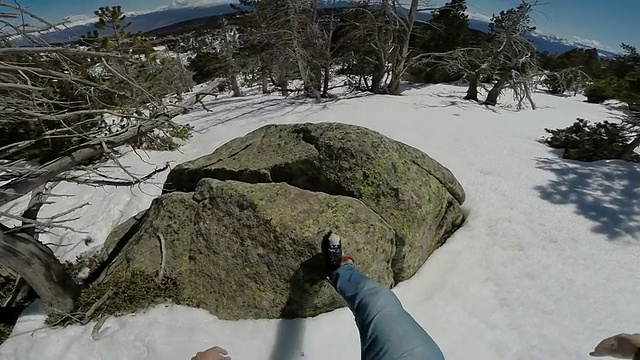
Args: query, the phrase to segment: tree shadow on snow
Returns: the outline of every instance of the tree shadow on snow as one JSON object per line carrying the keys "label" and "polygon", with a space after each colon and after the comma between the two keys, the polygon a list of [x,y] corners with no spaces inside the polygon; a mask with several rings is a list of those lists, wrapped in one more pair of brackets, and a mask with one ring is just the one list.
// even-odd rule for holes
{"label": "tree shadow on snow", "polygon": [[591,162],[581,162],[557,158],[538,158],[536,167],[553,173],[556,177],[545,185],[539,185],[535,187],[541,198],[555,204],[570,204],[575,206],[575,212],[595,223],[591,230],[596,233],[606,235],[609,240],[617,240],[625,236],[640,239],[640,168],[637,164],[614,160]]}
{"label": "tree shadow on snow", "polygon": [[272,360],[289,360],[298,359],[304,356],[302,349],[305,327],[305,319],[294,318],[297,309],[309,307],[315,299],[303,290],[324,280],[324,277],[318,269],[322,269],[322,254],[317,254],[302,263],[297,271],[290,277],[290,286],[291,292],[284,307],[282,308],[280,316],[283,320],[280,320],[277,331],[275,344],[269,359]]}
{"label": "tree shadow on snow", "polygon": [[548,95],[556,97],[565,98],[570,98],[575,96],[575,95],[567,93],[554,93],[546,91],[538,90],[536,90],[535,93],[539,93],[541,94]]}
{"label": "tree shadow on snow", "polygon": [[418,90],[426,88],[435,85],[433,84],[423,83],[403,82],[400,85],[400,91],[402,92],[412,90]]}
{"label": "tree shadow on snow", "polygon": [[294,111],[303,105],[309,105],[305,101],[280,97],[265,98],[247,97],[238,97],[213,101],[205,105],[204,111],[195,116],[190,116],[189,124],[193,126],[196,132],[206,132],[216,126],[237,120],[242,120],[248,118],[252,118],[260,120],[264,120],[274,116],[284,116]]}

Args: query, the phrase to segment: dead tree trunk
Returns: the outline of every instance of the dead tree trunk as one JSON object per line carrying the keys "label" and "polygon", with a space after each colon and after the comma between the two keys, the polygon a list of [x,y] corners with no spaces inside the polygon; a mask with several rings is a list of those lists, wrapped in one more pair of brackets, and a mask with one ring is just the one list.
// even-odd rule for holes
{"label": "dead tree trunk", "polygon": [[[49,191],[60,182],[53,183],[47,190],[46,184],[39,187],[32,191],[31,198],[26,209],[21,216],[25,219],[22,224],[24,228],[21,232],[38,242],[38,234],[36,231],[36,227],[27,220],[37,221],[38,215],[40,210],[45,203],[49,195]],[[32,300],[37,295],[26,280],[22,277],[18,276],[11,295],[5,302],[3,306],[6,307],[13,307],[26,302],[31,298]]]}
{"label": "dead tree trunk", "polygon": [[399,19],[402,26],[402,34],[399,36],[401,44],[397,44],[399,48],[395,63],[391,72],[392,76],[388,88],[388,93],[392,95],[399,95],[401,91],[400,88],[401,80],[406,70],[406,62],[409,52],[409,46],[411,34],[413,30],[413,26],[417,15],[419,0],[412,0],[407,18]]}
{"label": "dead tree trunk", "polygon": [[639,147],[640,145],[640,134],[638,134],[634,139],[634,140],[627,145],[620,154],[619,158],[623,160],[628,160],[630,156],[634,153],[635,149]]}
{"label": "dead tree trunk", "polygon": [[333,58],[332,47],[336,21],[332,14],[329,20],[329,28],[325,35],[325,45],[324,52],[325,60],[322,65],[322,84],[321,95],[324,99],[329,96],[329,89],[331,77],[331,67],[333,62]]}
{"label": "dead tree trunk", "polygon": [[314,64],[315,72],[314,78],[313,80],[313,84],[316,90],[319,97],[322,97],[322,93],[323,85],[322,87],[323,81],[322,83],[323,75],[323,67],[318,63],[319,64]]}
{"label": "dead tree trunk", "polygon": [[494,106],[497,105],[498,98],[500,95],[504,87],[507,83],[511,75],[511,71],[505,71],[496,83],[488,93],[484,103],[486,105]]}
{"label": "dead tree trunk", "polygon": [[289,83],[286,64],[285,64],[281,62],[278,67],[278,86],[280,87],[281,95],[283,96],[287,96],[289,95],[289,91],[288,87]]}
{"label": "dead tree trunk", "polygon": [[236,97],[240,97],[243,95],[242,94],[238,81],[238,75],[236,74],[234,74],[230,76],[230,81],[232,86],[233,96]]}
{"label": "dead tree trunk", "polygon": [[2,264],[8,267],[25,279],[43,300],[49,312],[53,311],[66,312],[73,310],[80,293],[79,287],[50,249],[34,239],[11,233],[9,228],[0,225],[0,257]]}
{"label": "dead tree trunk", "polygon": [[386,88],[383,87],[383,81],[386,73],[386,69],[384,64],[379,63],[375,65],[371,81],[371,92],[377,94],[381,94],[386,92]]}
{"label": "dead tree trunk", "polygon": [[328,97],[330,81],[331,62],[330,60],[325,63],[323,78],[322,97],[324,98]]}
{"label": "dead tree trunk", "polygon": [[479,102],[478,97],[478,81],[479,75],[477,71],[469,76],[469,84],[466,95],[464,98],[466,100],[472,100],[478,102]]}
{"label": "dead tree trunk", "polygon": [[535,58],[535,50],[531,44],[523,37],[525,35],[532,5],[524,2],[516,8],[511,16],[504,19],[506,23],[503,32],[503,40],[497,53],[497,56],[492,58],[498,61],[495,67],[506,69],[499,79],[489,92],[484,104],[492,106],[496,105],[499,97],[502,91],[510,81],[519,79],[520,83],[513,83],[512,89],[519,100],[518,107],[520,107],[525,99],[529,100],[533,107],[536,108],[530,95],[530,90],[527,84],[527,68],[534,68],[535,64],[532,58]]}
{"label": "dead tree trunk", "polygon": [[268,87],[269,81],[269,75],[266,67],[264,65],[261,70],[261,80],[262,92],[263,94],[267,94],[269,91],[269,85]]}

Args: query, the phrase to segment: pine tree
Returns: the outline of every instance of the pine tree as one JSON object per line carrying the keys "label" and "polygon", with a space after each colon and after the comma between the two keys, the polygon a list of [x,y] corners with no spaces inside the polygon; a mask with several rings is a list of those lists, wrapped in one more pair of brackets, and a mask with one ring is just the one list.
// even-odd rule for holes
{"label": "pine tree", "polygon": [[516,7],[501,11],[498,15],[493,14],[489,27],[489,33],[494,36],[499,36],[503,34],[511,24],[517,24],[517,26],[511,31],[512,35],[521,36],[536,30],[535,26],[531,25],[532,19],[528,16],[522,21],[516,21],[522,12],[527,11],[526,8],[530,8],[532,6],[527,3],[522,3]]}
{"label": "pine tree", "polygon": [[443,6],[432,12],[432,19],[426,33],[426,44],[430,52],[445,52],[469,45],[470,33],[468,17],[466,14],[467,7],[466,0],[452,0]]}
{"label": "pine tree", "polygon": [[[416,48],[423,53],[443,53],[469,46],[471,38],[471,32],[469,26],[468,16],[466,14],[467,7],[466,0],[452,0],[443,6],[433,11],[431,21],[419,31],[416,37]],[[432,63],[427,62],[411,69],[412,74],[422,82],[433,83],[454,81],[460,78],[463,74],[452,74],[440,69]]]}
{"label": "pine tree", "polygon": [[111,7],[107,6],[105,7],[101,7],[93,13],[98,16],[98,20],[95,24],[96,29],[99,30],[110,29],[108,37],[102,38],[102,46],[107,50],[115,50],[121,53],[125,52],[123,41],[130,33],[126,30],[131,24],[130,22],[124,23],[126,16],[123,12],[121,6],[117,6]]}

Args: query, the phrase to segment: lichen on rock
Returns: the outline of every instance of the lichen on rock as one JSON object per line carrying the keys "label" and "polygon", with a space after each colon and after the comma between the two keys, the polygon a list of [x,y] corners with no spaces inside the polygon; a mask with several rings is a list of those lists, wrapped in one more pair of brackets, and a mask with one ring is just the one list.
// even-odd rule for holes
{"label": "lichen on rock", "polygon": [[[465,198],[464,190],[449,170],[420,150],[363,127],[334,123],[316,124],[268,125],[226,143],[210,154],[177,166],[170,173],[165,184],[165,191],[135,223],[129,222],[116,229],[105,245],[105,251],[115,248],[123,233],[132,235],[109,276],[121,276],[138,271],[158,272],[164,255],[166,276],[176,280],[176,302],[189,304],[206,309],[222,319],[286,318],[314,316],[344,306],[343,302],[324,280],[319,240],[326,231],[333,230],[341,235],[345,252],[355,257],[360,270],[389,288],[413,276],[429,257],[464,221],[460,206]],[[161,254],[158,238],[160,233],[165,240],[165,254]]]}

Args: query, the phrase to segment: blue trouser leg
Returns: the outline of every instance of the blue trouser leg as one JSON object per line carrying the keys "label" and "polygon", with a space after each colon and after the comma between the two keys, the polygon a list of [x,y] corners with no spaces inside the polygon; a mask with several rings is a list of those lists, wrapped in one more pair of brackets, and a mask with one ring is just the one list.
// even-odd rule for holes
{"label": "blue trouser leg", "polygon": [[394,293],[366,276],[349,263],[337,269],[330,277],[330,282],[346,302],[353,313],[360,335],[362,360],[444,360],[444,356],[435,342],[426,332],[404,309]]}

